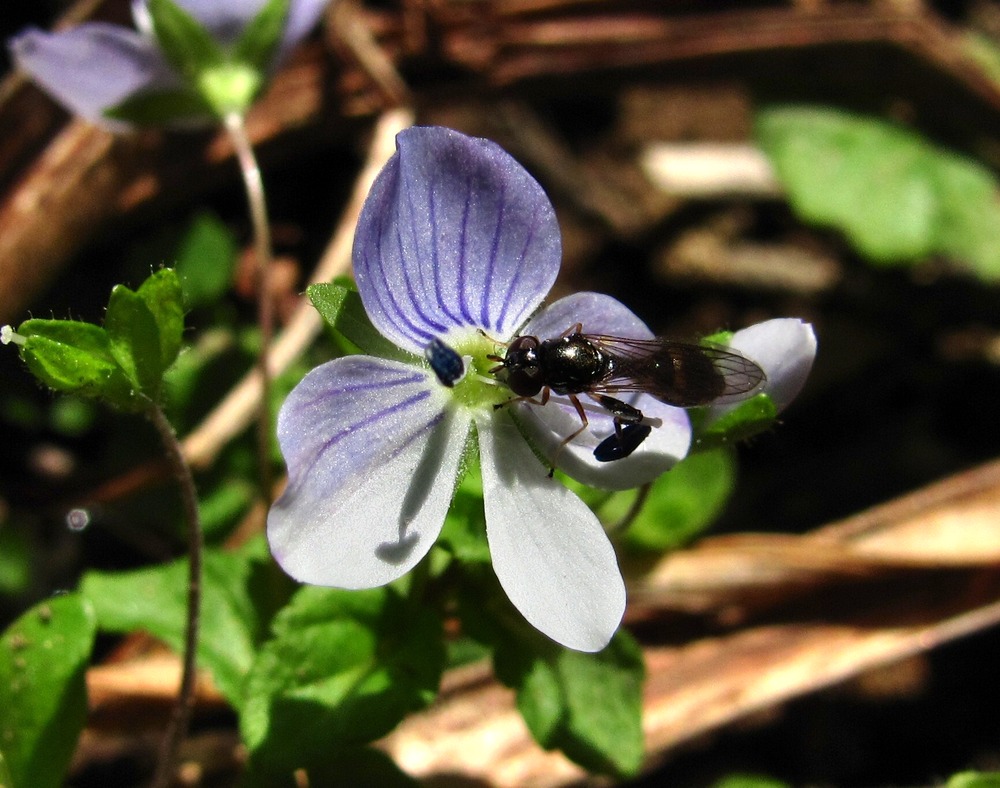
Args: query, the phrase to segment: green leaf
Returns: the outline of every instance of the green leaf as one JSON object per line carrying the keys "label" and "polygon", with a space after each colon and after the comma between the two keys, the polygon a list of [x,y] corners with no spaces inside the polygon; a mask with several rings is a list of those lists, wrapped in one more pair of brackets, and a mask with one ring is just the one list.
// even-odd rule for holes
{"label": "green leaf", "polygon": [[588,770],[623,777],[634,776],[641,768],[644,752],[641,720],[642,708],[642,687],[645,671],[641,648],[627,632],[620,630],[604,650],[593,655],[561,648],[538,636],[504,638],[496,644],[494,656],[495,671],[500,681],[516,690],[518,708],[536,741],[547,749],[557,749]]}
{"label": "green leaf", "polygon": [[753,775],[733,774],[716,781],[711,788],[790,788],[789,784],[769,777]]}
{"label": "green leaf", "polygon": [[699,422],[704,420],[703,416],[711,416],[710,411],[695,415],[692,420],[695,424],[695,448],[699,451],[749,438],[769,429],[774,425],[778,412],[770,396],[762,392],[747,400],[703,427]]}
{"label": "green leaf", "polygon": [[173,364],[181,350],[184,327],[183,293],[178,275],[173,269],[166,268],[153,273],[139,288],[137,292],[153,316],[158,335],[160,351],[160,365],[164,371]]}
{"label": "green leaf", "polygon": [[413,361],[416,357],[398,347],[380,333],[371,322],[357,291],[338,283],[323,283],[311,285],[307,289],[307,294],[312,302],[326,322],[338,333],[362,353],[382,358],[409,361]]}
{"label": "green leaf", "polygon": [[946,784],[946,788],[1000,788],[1000,772],[975,772],[969,771],[956,774],[951,777]]}
{"label": "green leaf", "polygon": [[1000,278],[1000,205],[997,180],[988,168],[968,158],[931,144],[916,133],[875,118],[819,107],[781,106],[763,110],[756,119],[756,137],[771,160],[796,212],[808,221],[837,228],[872,262],[889,265],[914,262],[935,253],[959,260],[985,279]]}
{"label": "green leaf", "polygon": [[447,550],[464,564],[476,563],[489,564],[491,559],[486,535],[485,514],[483,505],[482,482],[478,467],[468,469],[457,489],[438,540],[437,545]]}
{"label": "green leaf", "polygon": [[233,59],[242,61],[259,72],[268,72],[283,36],[290,4],[290,0],[268,0],[254,18],[250,21],[237,42],[232,54]]}
{"label": "green leaf", "polygon": [[274,618],[274,638],[264,645],[247,680],[247,701],[240,721],[244,739],[257,761],[279,769],[311,768],[325,763],[343,748],[353,748],[383,736],[411,711],[424,707],[434,698],[445,661],[441,620],[431,610],[408,602],[391,588],[346,591],[308,586],[299,590],[289,605]]}
{"label": "green leaf", "polygon": [[213,214],[205,212],[196,216],[186,231],[178,246],[174,264],[184,292],[185,303],[191,307],[214,302],[229,289],[238,253],[237,243],[230,229]]}
{"label": "green leaf", "polygon": [[[206,550],[202,580],[201,633],[197,655],[200,665],[210,670],[219,689],[234,707],[239,708],[243,695],[243,682],[253,660],[261,627],[250,589],[257,562],[241,554]],[[161,639],[178,652],[182,651],[186,619],[188,578],[187,561],[176,561],[166,565],[120,573],[88,572],[81,582],[81,593],[93,604],[101,630],[123,633],[142,629]]]}
{"label": "green leaf", "polygon": [[[661,551],[678,547],[687,543],[715,521],[730,497],[735,481],[734,459],[730,449],[716,449],[690,455],[653,483],[645,503],[625,534],[626,543],[631,547],[643,550]],[[623,517],[631,504],[631,499],[623,500],[615,495],[613,508],[607,504],[599,510],[599,515],[607,522],[616,521]]]}
{"label": "green leaf", "polygon": [[205,28],[191,15],[172,0],[148,0],[146,5],[151,17],[155,36],[165,56],[179,72],[193,82],[199,73],[212,66],[221,63],[224,59],[224,53],[219,45]]}
{"label": "green leaf", "polygon": [[336,325],[340,313],[344,306],[349,294],[353,291],[349,288],[335,283],[318,283],[307,286],[307,295],[312,303],[326,323],[332,327]]}
{"label": "green leaf", "polygon": [[86,719],[87,708],[85,674],[95,636],[95,618],[89,606],[78,594],[68,594],[40,603],[16,620],[0,639],[0,740],[13,785],[40,788],[60,786]]}
{"label": "green leaf", "polygon": [[136,292],[123,285],[117,285],[112,289],[105,320],[105,327],[109,340],[109,348],[112,355],[134,386],[150,399],[155,400],[158,396],[164,370],[159,332],[156,320],[143,298]]}
{"label": "green leaf", "polygon": [[32,553],[26,539],[17,531],[10,527],[8,523],[0,523],[0,593],[10,595],[24,593],[29,587],[32,577]]}
{"label": "green leaf", "polygon": [[213,109],[199,92],[189,87],[141,92],[129,96],[123,102],[102,111],[106,117],[140,126],[162,126],[172,122],[200,120],[215,117]]}
{"label": "green leaf", "polygon": [[2,750],[0,750],[0,788],[13,788],[13,781]]}
{"label": "green leaf", "polygon": [[137,410],[145,405],[112,354],[109,338],[104,328],[91,324],[77,321],[31,319],[21,324],[17,331],[27,340],[20,348],[21,355],[32,373],[48,386],[58,391],[100,398],[117,407],[127,410]]}

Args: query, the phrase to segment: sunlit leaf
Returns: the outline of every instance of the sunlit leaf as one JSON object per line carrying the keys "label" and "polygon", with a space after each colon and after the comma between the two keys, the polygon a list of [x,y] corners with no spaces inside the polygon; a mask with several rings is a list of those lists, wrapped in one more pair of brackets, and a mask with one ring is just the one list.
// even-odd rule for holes
{"label": "sunlit leaf", "polygon": [[95,636],[95,617],[89,605],[78,594],[69,594],[40,603],[16,620],[0,639],[0,742],[13,785],[46,788],[62,785],[67,767],[86,719],[87,707],[85,673]]}

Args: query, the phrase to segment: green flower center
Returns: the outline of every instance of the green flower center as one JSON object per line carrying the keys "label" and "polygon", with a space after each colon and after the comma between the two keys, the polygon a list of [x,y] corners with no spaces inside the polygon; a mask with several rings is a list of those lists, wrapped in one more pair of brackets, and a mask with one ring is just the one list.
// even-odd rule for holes
{"label": "green flower center", "polygon": [[197,90],[220,118],[232,112],[242,112],[251,104],[262,84],[261,74],[250,66],[240,62],[223,62],[205,69],[197,77]]}
{"label": "green flower center", "polygon": [[514,397],[513,393],[490,371],[502,363],[488,356],[503,355],[503,348],[498,346],[494,341],[477,332],[465,337],[454,344],[453,348],[467,363],[466,373],[455,385],[452,390],[452,398],[456,406],[472,411],[485,412],[492,412],[495,406],[505,403]]}

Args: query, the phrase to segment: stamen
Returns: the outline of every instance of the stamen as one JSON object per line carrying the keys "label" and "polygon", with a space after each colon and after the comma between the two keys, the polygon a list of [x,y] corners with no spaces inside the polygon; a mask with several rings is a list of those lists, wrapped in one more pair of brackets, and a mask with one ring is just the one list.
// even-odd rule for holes
{"label": "stamen", "polygon": [[10,325],[3,325],[0,329],[0,344],[6,345],[12,343],[23,346],[26,342],[26,337],[16,333]]}

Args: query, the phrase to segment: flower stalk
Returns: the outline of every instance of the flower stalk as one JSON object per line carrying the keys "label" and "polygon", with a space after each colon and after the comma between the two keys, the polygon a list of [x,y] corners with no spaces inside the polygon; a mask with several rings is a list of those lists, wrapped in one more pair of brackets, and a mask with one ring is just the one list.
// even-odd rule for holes
{"label": "flower stalk", "polygon": [[274,330],[274,308],[271,290],[273,247],[263,181],[259,165],[246,129],[243,113],[233,112],[226,115],[224,124],[234,148],[244,184],[253,231],[253,242],[257,268],[257,318],[260,337],[260,349],[258,359],[258,372],[261,382],[261,397],[257,417],[258,480],[265,503],[270,504],[273,484],[271,469],[271,378],[269,362]]}
{"label": "flower stalk", "polygon": [[161,408],[154,403],[147,412],[147,416],[157,431],[180,491],[188,545],[188,564],[187,615],[182,662],[182,672],[177,701],[162,744],[156,771],[152,784],[153,788],[165,788],[171,784],[180,744],[187,732],[193,707],[196,675],[196,657],[200,623],[201,581],[204,543],[197,503],[197,495],[192,474],[172,426]]}

